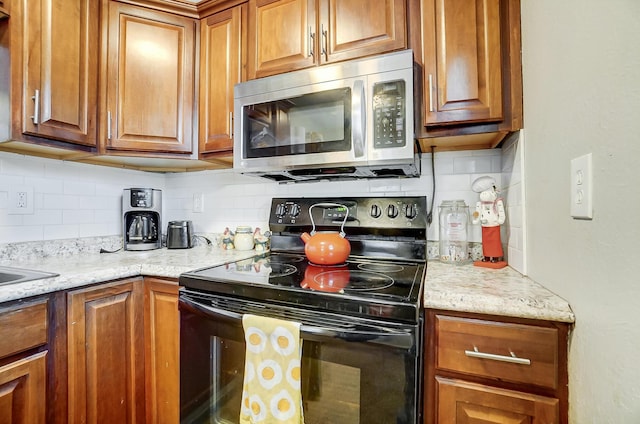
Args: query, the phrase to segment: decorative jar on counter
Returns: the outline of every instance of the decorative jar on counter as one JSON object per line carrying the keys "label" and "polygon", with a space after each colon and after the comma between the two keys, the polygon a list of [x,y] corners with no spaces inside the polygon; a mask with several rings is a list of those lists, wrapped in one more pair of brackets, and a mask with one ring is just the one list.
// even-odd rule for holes
{"label": "decorative jar on counter", "polygon": [[443,200],[439,208],[439,254],[441,262],[460,264],[466,263],[469,259],[467,233],[469,218],[469,209],[464,200]]}
{"label": "decorative jar on counter", "polygon": [[235,233],[234,240],[234,245],[236,250],[252,250],[254,247],[254,239],[252,229],[250,226],[238,226]]}

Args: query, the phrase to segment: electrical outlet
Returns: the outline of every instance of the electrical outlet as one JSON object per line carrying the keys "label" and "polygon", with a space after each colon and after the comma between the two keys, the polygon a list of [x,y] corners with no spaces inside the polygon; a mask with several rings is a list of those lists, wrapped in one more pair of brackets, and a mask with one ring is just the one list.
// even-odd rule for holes
{"label": "electrical outlet", "polygon": [[193,194],[193,212],[196,213],[203,213],[204,211],[204,195],[202,192],[198,192]]}
{"label": "electrical outlet", "polygon": [[23,191],[19,191],[18,193],[17,191],[17,196],[16,207],[19,208],[27,208],[28,200],[27,192]]}
{"label": "electrical outlet", "polygon": [[19,186],[9,190],[9,203],[8,214],[33,214],[34,210],[33,189],[32,187]]}
{"label": "electrical outlet", "polygon": [[593,184],[592,178],[592,155],[590,153],[571,160],[571,216],[576,219],[593,219],[593,192],[592,188]]}

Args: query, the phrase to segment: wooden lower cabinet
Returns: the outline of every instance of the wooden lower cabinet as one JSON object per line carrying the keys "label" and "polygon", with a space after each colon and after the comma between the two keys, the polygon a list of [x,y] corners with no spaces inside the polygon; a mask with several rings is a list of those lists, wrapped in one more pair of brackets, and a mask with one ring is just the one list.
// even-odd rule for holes
{"label": "wooden lower cabinet", "polygon": [[69,423],[142,423],[145,419],[143,315],[143,285],[138,277],[70,291],[67,300],[68,374]]}
{"label": "wooden lower cabinet", "polygon": [[470,383],[463,380],[449,379],[437,377],[437,424],[498,424],[525,423],[534,424],[559,423],[559,399],[550,398],[516,391],[501,389],[485,385]]}
{"label": "wooden lower cabinet", "polygon": [[432,424],[568,424],[568,392],[567,353],[569,324],[553,322],[444,311],[428,310],[425,340],[425,374],[424,423]]}
{"label": "wooden lower cabinet", "polygon": [[0,423],[24,424],[35,423],[44,423],[46,415],[46,358],[47,352],[43,351],[0,367]]}
{"label": "wooden lower cabinet", "polygon": [[47,368],[48,352],[47,348],[48,336],[48,318],[49,302],[47,297],[38,299],[16,302],[12,304],[0,306],[0,423],[24,424],[45,422],[47,411]]}
{"label": "wooden lower cabinet", "polygon": [[145,332],[144,336],[145,342],[146,412],[146,423],[179,423],[179,335],[178,282],[174,281],[144,277],[144,288],[145,304],[144,308]]}
{"label": "wooden lower cabinet", "polygon": [[121,280],[70,291],[67,295],[68,393],[68,423],[179,423],[179,338],[178,281],[146,277]]}

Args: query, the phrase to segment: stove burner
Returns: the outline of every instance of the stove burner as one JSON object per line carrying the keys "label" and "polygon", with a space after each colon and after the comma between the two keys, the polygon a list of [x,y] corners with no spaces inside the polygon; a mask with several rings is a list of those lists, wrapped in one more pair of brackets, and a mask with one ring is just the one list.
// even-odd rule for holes
{"label": "stove burner", "polygon": [[284,277],[292,274],[296,272],[297,268],[295,266],[287,264],[275,262],[271,262],[269,265],[271,269],[271,273],[269,274],[271,278]]}
{"label": "stove burner", "polygon": [[282,257],[278,255],[270,255],[269,259],[271,263],[296,263],[304,261],[306,258],[302,256],[290,256]]}
{"label": "stove burner", "polygon": [[373,263],[362,263],[358,264],[358,268],[364,271],[367,271],[379,273],[384,273],[401,272],[406,268],[404,266],[397,264]]}
{"label": "stove burner", "polygon": [[353,291],[373,291],[386,289],[394,284],[394,279],[391,277],[380,273],[367,271],[351,271],[350,276],[350,281],[347,289]]}

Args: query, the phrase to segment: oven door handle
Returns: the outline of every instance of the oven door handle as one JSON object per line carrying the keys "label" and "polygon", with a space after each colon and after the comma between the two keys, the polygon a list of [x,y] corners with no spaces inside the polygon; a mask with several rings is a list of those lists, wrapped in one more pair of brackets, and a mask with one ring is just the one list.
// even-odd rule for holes
{"label": "oven door handle", "polygon": [[[300,329],[300,335],[302,339],[336,338],[351,342],[366,342],[380,344],[403,349],[411,349],[414,345],[414,337],[410,330],[404,331],[400,330],[392,331],[357,331],[340,328],[313,326],[301,324]],[[202,304],[194,301],[184,295],[180,297],[180,302],[210,317],[223,317],[237,322],[241,325],[243,314]]]}

